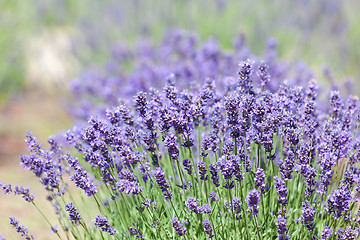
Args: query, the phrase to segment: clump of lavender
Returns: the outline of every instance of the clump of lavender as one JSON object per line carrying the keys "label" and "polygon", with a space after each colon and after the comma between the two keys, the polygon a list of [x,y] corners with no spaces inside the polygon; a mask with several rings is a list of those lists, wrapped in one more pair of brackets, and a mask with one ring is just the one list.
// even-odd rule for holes
{"label": "clump of lavender", "polygon": [[[47,199],[54,208],[58,218],[58,229],[49,222],[50,228],[70,238],[106,239],[106,232],[114,239],[175,239],[179,238],[254,239],[328,239],[335,237],[342,239],[357,238],[360,213],[356,207],[360,194],[360,172],[359,167],[360,137],[358,133],[360,100],[352,96],[344,101],[339,91],[331,91],[328,105],[319,101],[319,87],[304,66],[299,66],[295,73],[276,60],[276,50],[273,41],[267,47],[264,58],[266,62],[257,61],[246,49],[242,38],[235,41],[236,60],[224,53],[214,39],[199,45],[194,37],[179,32],[165,37],[160,53],[148,46],[134,55],[133,71],[125,72],[118,78],[93,74],[91,84],[77,85],[77,94],[87,100],[78,112],[80,119],[88,118],[87,122],[81,122],[62,136],[50,137],[48,150],[29,132],[26,136],[29,154],[21,156],[21,165],[32,172],[47,191]],[[4,192],[20,195],[37,207],[28,189],[1,184]],[[230,75],[237,66],[237,76]],[[95,117],[86,116],[90,111]]]}

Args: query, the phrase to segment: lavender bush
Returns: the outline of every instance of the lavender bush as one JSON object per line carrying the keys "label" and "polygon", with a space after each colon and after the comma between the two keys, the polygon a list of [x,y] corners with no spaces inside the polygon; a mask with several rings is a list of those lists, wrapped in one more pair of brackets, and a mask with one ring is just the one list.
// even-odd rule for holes
{"label": "lavender bush", "polygon": [[[129,91],[138,91],[130,102],[126,92],[131,85],[125,81],[107,95],[96,95],[105,88],[93,88],[92,96],[100,96],[100,100],[107,109],[103,114],[96,109],[97,116],[90,117],[86,125],[67,131],[62,138],[53,137],[49,139],[50,148],[44,148],[30,132],[26,135],[29,154],[21,156],[21,165],[34,173],[48,192],[48,199],[56,211],[59,222],[55,225],[47,220],[50,228],[61,239],[60,233],[68,238],[83,239],[299,239],[356,239],[359,235],[360,212],[358,208],[360,185],[359,155],[360,143],[357,132],[360,121],[359,102],[357,97],[350,96],[344,101],[338,91],[332,91],[327,105],[319,104],[318,96],[319,88],[313,79],[302,87],[293,84],[280,74],[274,59],[267,59],[266,63],[256,58],[239,62],[238,75],[230,78],[232,64],[226,65],[224,59],[210,57],[221,55],[220,51],[200,59],[194,71],[199,75],[180,75],[185,71],[165,77],[164,87],[160,88],[161,76],[155,74],[149,83],[154,84],[137,89],[138,85]],[[4,193],[20,194],[43,214],[29,190],[2,183]],[[196,53],[184,51],[189,57],[179,57],[178,64],[193,63]],[[17,230],[28,239],[32,239],[27,230]],[[135,68],[130,75],[143,74],[142,70]],[[105,86],[102,77],[99,82],[94,82],[95,86]],[[11,224],[20,229],[17,221],[11,218]],[[205,78],[202,84],[192,84]],[[174,66],[170,65],[166,71],[172,71]],[[67,179],[71,181],[78,191],[71,186]],[[128,99],[116,101],[121,96]],[[202,73],[197,67],[206,68]],[[88,209],[88,204],[97,207]],[[234,59],[229,57],[230,64]]]}
{"label": "lavender bush", "polygon": [[[71,89],[73,100],[69,109],[73,116],[77,119],[87,120],[92,115],[105,116],[106,109],[110,106],[116,106],[133,97],[139,91],[149,92],[151,88],[161,89],[164,85],[164,80],[172,81],[176,79],[178,90],[201,87],[201,83],[205,78],[210,78],[217,82],[216,89],[224,91],[228,82],[234,80],[232,76],[236,73],[237,66],[240,60],[252,59],[262,66],[260,71],[263,87],[275,92],[279,87],[279,83],[286,79],[290,85],[296,84],[303,86],[313,78],[313,72],[302,62],[296,63],[294,67],[278,59],[277,44],[276,40],[272,38],[267,39],[263,58],[251,53],[244,35],[240,34],[231,39],[232,48],[227,50],[222,49],[216,38],[210,38],[205,41],[199,41],[200,37],[193,33],[178,29],[174,29],[166,32],[160,44],[155,44],[146,38],[140,38],[134,49],[124,45],[117,45],[112,48],[112,57],[106,65],[106,71],[89,70],[85,72],[71,83]],[[268,81],[271,74],[272,81]],[[131,105],[133,103],[128,101],[127,104]],[[262,59],[266,63],[261,63]]]}

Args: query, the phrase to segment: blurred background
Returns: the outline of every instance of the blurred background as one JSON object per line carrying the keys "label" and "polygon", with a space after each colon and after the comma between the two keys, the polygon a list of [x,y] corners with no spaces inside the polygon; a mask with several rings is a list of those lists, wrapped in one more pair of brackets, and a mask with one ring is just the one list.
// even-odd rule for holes
{"label": "blurred background", "polygon": [[[360,83],[360,18],[358,14],[360,10],[360,2],[356,0],[339,1],[335,0],[301,0],[297,1],[277,0],[240,1],[236,0],[175,0],[171,1],[161,0],[105,0],[101,1],[93,0],[82,1],[60,0],[47,1],[43,0],[22,1],[18,0],[0,0],[0,182],[4,182],[29,186],[41,203],[44,194],[41,187],[31,175],[19,167],[19,154],[26,153],[24,138],[26,130],[30,130],[44,143],[49,136],[72,126],[72,120],[67,110],[65,101],[69,96],[69,82],[87,69],[103,69],[111,55],[111,49],[118,44],[125,44],[131,47],[136,47],[137,39],[144,36],[150,38],[154,45],[159,44],[165,31],[169,29],[178,28],[189,30],[198,34],[201,40],[205,40],[212,36],[216,37],[223,49],[231,49],[231,39],[238,34],[244,34],[252,52],[259,55],[263,52],[266,41],[269,37],[274,37],[278,44],[278,57],[291,64],[300,60],[305,62],[314,72],[319,83],[324,86],[335,84],[349,87],[353,95],[359,95]],[[12,196],[0,196],[0,234],[12,240],[14,231],[8,227],[8,217],[15,216],[25,225],[29,225],[30,231],[40,239],[51,239],[49,231],[39,214],[30,206],[25,205],[23,200]]]}

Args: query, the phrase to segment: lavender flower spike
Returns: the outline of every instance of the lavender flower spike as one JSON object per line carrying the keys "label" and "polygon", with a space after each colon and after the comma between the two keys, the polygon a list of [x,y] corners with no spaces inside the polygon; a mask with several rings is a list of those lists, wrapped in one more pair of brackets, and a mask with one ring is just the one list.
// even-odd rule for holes
{"label": "lavender flower spike", "polygon": [[209,237],[210,238],[214,237],[213,230],[212,225],[211,227],[211,223],[206,217],[203,221],[203,224],[202,222],[204,229],[205,232]]}
{"label": "lavender flower spike", "polygon": [[285,233],[287,229],[286,224],[286,218],[284,216],[280,215],[279,214],[277,220],[276,224],[278,228],[278,230],[277,230],[279,234],[279,240],[285,240],[289,239],[289,236]]}
{"label": "lavender flower spike", "polygon": [[106,217],[104,217],[100,215],[97,215],[95,219],[95,226],[101,228],[101,229],[103,232],[107,232],[111,235],[115,235],[116,231],[114,229],[109,223]]}
{"label": "lavender flower spike", "polygon": [[314,225],[313,220],[314,222],[315,211],[314,207],[311,207],[309,203],[309,202],[305,201],[307,202],[303,202],[302,205],[303,206],[302,211],[301,221],[307,229],[311,232],[314,230]]}
{"label": "lavender flower spike", "polygon": [[69,220],[71,220],[71,222],[77,225],[78,225],[81,219],[80,213],[79,213],[77,209],[73,204],[71,201],[70,203],[69,203],[65,205],[65,209],[69,214]]}
{"label": "lavender flower spike", "polygon": [[185,204],[186,204],[186,205],[190,210],[192,212],[196,212],[194,213],[198,214],[200,210],[199,207],[198,199],[197,199],[190,197],[189,197]]}
{"label": "lavender flower spike", "polygon": [[201,180],[206,181],[208,179],[208,175],[206,175],[207,172],[206,165],[204,161],[200,160],[198,163],[199,172],[200,178]]}
{"label": "lavender flower spike", "polygon": [[154,170],[153,172],[154,176],[159,187],[162,190],[164,198],[166,199],[170,199],[172,198],[172,194],[170,189],[170,185],[168,181],[166,180],[165,176],[165,172],[159,167],[157,167],[155,172]]}
{"label": "lavender flower spike", "polygon": [[265,182],[265,174],[263,169],[262,168],[258,168],[255,174],[255,176],[254,180],[256,184],[256,185],[260,190],[261,188],[261,193],[264,194],[265,192],[265,187],[266,189]]}
{"label": "lavender flower spike", "polygon": [[19,225],[19,221],[12,217],[10,217],[10,225],[11,225],[15,228],[18,233],[27,240],[33,240],[34,238],[32,234],[29,234],[28,229],[26,227],[22,226]]}
{"label": "lavender flower spike", "polygon": [[258,211],[258,205],[260,201],[260,192],[256,189],[252,189],[249,193],[249,194],[246,199],[247,202],[249,207],[253,209],[252,210],[253,215],[257,215]]}
{"label": "lavender flower spike", "polygon": [[171,222],[174,228],[177,232],[179,236],[182,236],[186,234],[186,228],[184,227],[183,226],[180,221],[179,221],[177,217],[176,217],[172,219]]}
{"label": "lavender flower spike", "polygon": [[325,227],[322,233],[322,238],[320,239],[325,240],[329,239],[333,232],[334,231],[330,228],[326,226]]}

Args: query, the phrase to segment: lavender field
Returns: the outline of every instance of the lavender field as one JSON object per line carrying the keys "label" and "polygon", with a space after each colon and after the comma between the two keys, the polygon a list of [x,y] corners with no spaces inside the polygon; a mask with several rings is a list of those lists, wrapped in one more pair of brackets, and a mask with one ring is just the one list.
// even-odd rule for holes
{"label": "lavender field", "polygon": [[356,45],[360,38],[357,13],[360,6],[356,1],[300,1],[293,3],[284,0],[266,1],[159,1],[89,1],[88,6],[80,2],[60,1],[46,2],[37,0],[32,3],[3,2],[1,11],[0,50],[4,57],[0,62],[0,188],[0,239],[296,239],[359,239],[360,209],[360,141],[358,130],[360,122],[359,81],[360,54]]}

